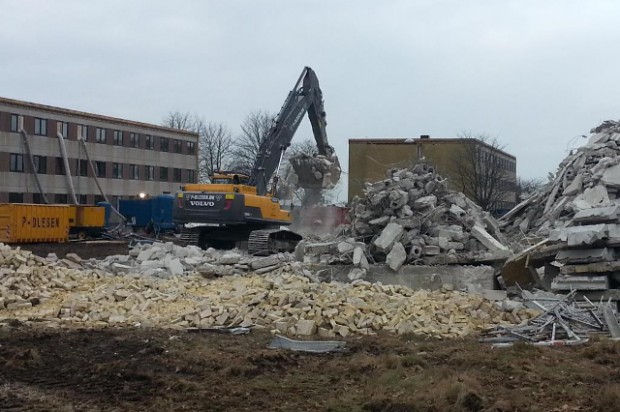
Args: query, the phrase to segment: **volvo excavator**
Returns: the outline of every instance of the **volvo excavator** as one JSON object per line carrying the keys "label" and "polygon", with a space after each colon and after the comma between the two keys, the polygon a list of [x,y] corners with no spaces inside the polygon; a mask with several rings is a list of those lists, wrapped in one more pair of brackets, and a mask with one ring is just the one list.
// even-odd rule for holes
{"label": "volvo excavator", "polygon": [[249,176],[233,172],[219,172],[212,175],[210,183],[184,185],[178,194],[173,213],[174,222],[182,227],[182,237],[189,242],[196,242],[202,248],[212,247],[226,249],[247,244],[248,252],[255,255],[264,255],[285,251],[292,251],[301,239],[300,235],[281,227],[291,224],[292,217],[289,211],[282,209],[276,193],[285,150],[289,147],[292,139],[305,114],[309,117],[317,147],[316,156],[298,155],[289,160],[297,176],[297,186],[311,192],[317,192],[334,186],[339,180],[341,171],[337,156],[327,140],[325,114],[322,94],[316,74],[311,68],[305,67],[260,145],[255,163]]}

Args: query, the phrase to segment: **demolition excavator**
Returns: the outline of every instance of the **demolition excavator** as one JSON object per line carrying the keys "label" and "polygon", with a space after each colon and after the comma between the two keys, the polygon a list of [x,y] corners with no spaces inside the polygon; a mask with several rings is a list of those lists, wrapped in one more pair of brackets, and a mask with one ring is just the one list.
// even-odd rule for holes
{"label": "demolition excavator", "polygon": [[264,255],[285,251],[292,251],[301,239],[300,235],[281,227],[292,224],[291,212],[283,209],[277,196],[279,175],[285,153],[306,112],[309,118],[317,146],[316,156],[298,155],[289,159],[297,178],[297,186],[303,188],[311,193],[318,193],[324,189],[333,187],[340,178],[340,166],[333,147],[329,145],[326,132],[326,118],[322,94],[316,74],[311,68],[305,67],[271,126],[261,144],[252,170],[249,175],[232,172],[220,172],[213,175],[210,183],[184,185],[178,194],[173,212],[174,222],[182,227],[181,235],[189,244],[194,242],[204,249],[210,247],[226,249],[236,246],[246,248],[246,241],[248,252],[255,255]]}

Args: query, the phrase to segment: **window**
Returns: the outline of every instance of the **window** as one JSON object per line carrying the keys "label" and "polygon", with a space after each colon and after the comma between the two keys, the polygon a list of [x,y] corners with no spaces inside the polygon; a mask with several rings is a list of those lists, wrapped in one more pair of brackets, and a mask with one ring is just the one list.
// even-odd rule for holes
{"label": "window", "polygon": [[159,180],[162,181],[168,181],[168,168],[164,167],[160,167],[159,172]]}
{"label": "window", "polygon": [[195,171],[190,169],[188,169],[187,172],[187,182],[191,183],[195,183]]}
{"label": "window", "polygon": [[138,148],[140,145],[139,134],[135,133],[130,133],[130,146],[136,148]]}
{"label": "window", "polygon": [[13,172],[24,172],[24,168],[23,155],[21,154],[17,154],[11,153],[10,156],[10,171]]}
{"label": "window", "polygon": [[113,178],[122,179],[123,177],[122,163],[113,163]]}
{"label": "window", "polygon": [[78,125],[78,136],[81,137],[84,141],[88,141],[88,126],[84,125]]}
{"label": "window", "polygon": [[60,131],[63,137],[63,138],[67,139],[68,138],[69,128],[69,123],[67,122],[60,122],[59,120],[58,124],[60,125]]}
{"label": "window", "polygon": [[88,176],[88,167],[87,160],[83,159],[79,159],[78,161],[77,159],[77,174],[84,177]]}
{"label": "window", "polygon": [[100,202],[104,202],[105,200],[104,196],[100,195],[95,195],[94,198],[94,204],[96,204]]}
{"label": "window", "polygon": [[113,133],[113,144],[118,146],[122,146],[123,144],[123,132],[118,130],[115,130]]}
{"label": "window", "polygon": [[150,135],[145,135],[145,149],[149,150],[153,150],[154,146],[153,137]]}
{"label": "window", "polygon": [[66,174],[65,170],[64,161],[62,157],[56,157],[55,160],[55,174],[58,175],[64,175]]}
{"label": "window", "polygon": [[160,151],[164,152],[168,152],[169,150],[169,139],[165,138],[166,137],[161,137],[160,140]]}
{"label": "window", "polygon": [[47,174],[47,157],[43,156],[34,155],[33,157],[36,173],[41,174]]}
{"label": "window", "polygon": [[174,182],[181,182],[182,180],[182,170],[177,168],[174,168],[174,174],[173,176]]}
{"label": "window", "polygon": [[35,204],[43,204],[43,198],[41,194],[39,193],[33,193],[32,200],[33,198],[32,202]]}
{"label": "window", "polygon": [[130,179],[138,180],[139,178],[139,165],[135,165],[133,164],[131,165],[130,166]]}
{"label": "window", "polygon": [[146,180],[150,180],[150,181],[154,180],[154,166],[145,166],[145,176]]}
{"label": "window", "polygon": [[19,120],[19,116],[16,114],[11,114],[10,119],[10,131],[13,132],[18,132]]}
{"label": "window", "polygon": [[54,202],[58,204],[67,204],[68,202],[68,195],[66,194],[55,194],[54,198]]}
{"label": "window", "polygon": [[9,193],[9,203],[23,203],[23,193],[18,193],[13,192]]}
{"label": "window", "polygon": [[195,142],[187,142],[187,153],[190,154],[194,154],[196,153],[195,148]]}
{"label": "window", "polygon": [[81,194],[83,195],[77,195],[77,199],[80,204],[88,204],[88,199],[87,195]]}
{"label": "window", "polygon": [[101,161],[97,161],[96,163],[95,161],[95,168],[97,177],[106,177],[106,162]]}
{"label": "window", "polygon": [[35,135],[39,135],[46,136],[47,134],[47,119],[37,118],[35,118],[35,128],[34,133]]}
{"label": "window", "polygon": [[177,153],[182,153],[182,141],[178,139],[175,139],[174,142],[174,152]]}
{"label": "window", "polygon": [[106,129],[102,128],[96,128],[95,142],[100,143],[106,144]]}

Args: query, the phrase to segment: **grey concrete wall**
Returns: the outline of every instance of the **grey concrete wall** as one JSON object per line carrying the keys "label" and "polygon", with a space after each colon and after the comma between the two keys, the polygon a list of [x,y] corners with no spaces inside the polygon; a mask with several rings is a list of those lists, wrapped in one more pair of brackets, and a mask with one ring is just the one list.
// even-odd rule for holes
{"label": "grey concrete wall", "polygon": [[[415,289],[437,290],[446,285],[451,285],[456,289],[466,289],[470,287],[486,289],[494,289],[494,283],[495,269],[490,266],[463,266],[459,265],[439,266],[404,266],[396,273],[385,265],[372,265],[369,270],[364,280],[386,284],[402,285]],[[348,274],[353,267],[352,265],[323,265],[317,264],[312,267],[313,272],[322,271],[334,281],[349,282]]]}

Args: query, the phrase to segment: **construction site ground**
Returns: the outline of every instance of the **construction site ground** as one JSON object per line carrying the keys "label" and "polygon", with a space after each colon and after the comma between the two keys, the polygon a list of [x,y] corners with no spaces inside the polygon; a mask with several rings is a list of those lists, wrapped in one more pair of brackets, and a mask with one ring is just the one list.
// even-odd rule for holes
{"label": "construction site ground", "polygon": [[149,329],[54,330],[30,327],[5,319],[6,326],[0,329],[0,410],[17,411],[58,410],[66,411],[117,410],[144,411],[148,410],[285,411],[615,411],[620,403],[620,343],[600,339],[583,346],[540,348],[521,344],[508,348],[495,349],[472,338],[465,340],[423,340],[410,336],[381,335],[347,339],[347,350],[342,353],[314,354],[268,349],[271,333],[255,330],[246,336]]}

